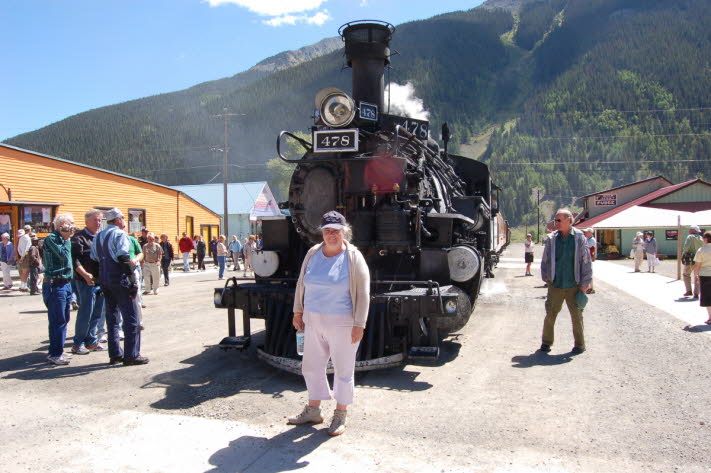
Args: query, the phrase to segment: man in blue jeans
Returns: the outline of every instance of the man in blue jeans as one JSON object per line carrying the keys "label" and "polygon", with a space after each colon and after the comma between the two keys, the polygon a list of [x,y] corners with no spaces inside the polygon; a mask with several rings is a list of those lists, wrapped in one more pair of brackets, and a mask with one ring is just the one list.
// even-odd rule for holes
{"label": "man in blue jeans", "polygon": [[102,309],[104,302],[104,298],[95,279],[98,275],[99,269],[97,262],[91,259],[90,253],[94,238],[101,225],[103,212],[97,209],[92,209],[85,213],[85,228],[74,235],[71,239],[75,276],[74,282],[78,297],[79,307],[75,323],[75,334],[71,351],[75,354],[84,355],[94,351],[104,351],[105,347],[99,343],[97,332],[101,319]]}
{"label": "man in blue jeans", "polygon": [[[141,341],[139,322],[135,301],[138,291],[138,286],[129,255],[130,245],[127,233],[123,230],[125,226],[125,217],[118,208],[112,208],[104,213],[107,220],[107,228],[96,235],[91,250],[91,258],[99,263],[99,282],[105,298],[110,364],[122,363],[126,366],[147,364],[149,359],[140,355]],[[118,316],[119,308],[123,318],[124,340],[124,350],[120,345]]]}
{"label": "man in blue jeans", "polygon": [[44,255],[45,277],[42,290],[44,302],[48,310],[49,332],[49,339],[50,343],[48,361],[55,365],[69,365],[69,355],[64,354],[64,347],[67,325],[70,319],[70,312],[72,291],[71,282],[73,275],[70,239],[75,230],[72,214],[58,214],[54,220],[54,231],[44,239]]}

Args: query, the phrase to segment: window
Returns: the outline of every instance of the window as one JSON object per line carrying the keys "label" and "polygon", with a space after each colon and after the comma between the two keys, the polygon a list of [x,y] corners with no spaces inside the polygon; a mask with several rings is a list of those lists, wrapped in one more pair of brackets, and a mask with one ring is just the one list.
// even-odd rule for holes
{"label": "window", "polygon": [[192,216],[186,216],[186,230],[187,236],[192,239],[195,234],[194,233],[194,220]]}
{"label": "window", "polygon": [[139,233],[144,226],[145,228],[146,217],[146,213],[145,209],[128,209],[128,216],[127,220],[128,226],[127,233]]}
{"label": "window", "polygon": [[52,211],[52,206],[23,206],[22,215],[22,225],[30,225],[35,233],[51,233]]}

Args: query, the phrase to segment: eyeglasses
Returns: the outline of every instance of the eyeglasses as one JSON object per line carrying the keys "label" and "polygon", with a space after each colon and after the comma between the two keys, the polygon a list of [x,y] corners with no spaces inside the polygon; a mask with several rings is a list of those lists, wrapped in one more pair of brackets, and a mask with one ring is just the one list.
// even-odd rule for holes
{"label": "eyeglasses", "polygon": [[555,222],[558,223],[562,222],[564,220],[560,219],[554,219]]}
{"label": "eyeglasses", "polygon": [[75,226],[71,226],[69,227],[63,227],[59,229],[61,233],[62,232],[74,232],[76,231],[76,227]]}

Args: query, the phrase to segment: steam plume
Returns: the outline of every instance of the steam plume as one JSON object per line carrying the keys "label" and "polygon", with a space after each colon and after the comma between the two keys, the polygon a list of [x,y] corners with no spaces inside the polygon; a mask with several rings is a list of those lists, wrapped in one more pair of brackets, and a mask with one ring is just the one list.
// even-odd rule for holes
{"label": "steam plume", "polygon": [[412,83],[408,82],[403,85],[390,82],[385,90],[390,92],[390,109],[389,114],[398,115],[410,118],[425,120],[429,120],[429,112],[425,110],[423,100],[415,96],[415,89]]}

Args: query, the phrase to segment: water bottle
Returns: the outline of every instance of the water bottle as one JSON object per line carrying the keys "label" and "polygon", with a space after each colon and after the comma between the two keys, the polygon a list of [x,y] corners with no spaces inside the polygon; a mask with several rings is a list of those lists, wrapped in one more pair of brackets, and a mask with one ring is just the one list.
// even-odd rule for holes
{"label": "water bottle", "polygon": [[304,352],[304,331],[299,329],[296,333],[296,340],[297,354],[301,356],[303,356]]}

